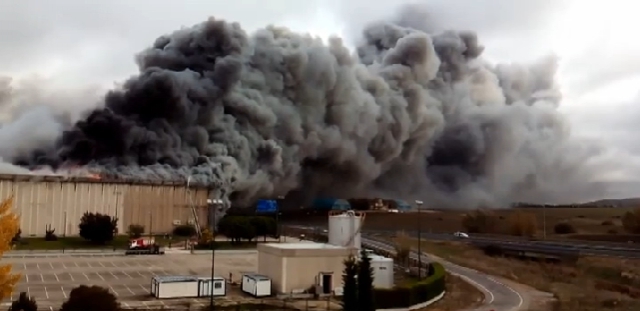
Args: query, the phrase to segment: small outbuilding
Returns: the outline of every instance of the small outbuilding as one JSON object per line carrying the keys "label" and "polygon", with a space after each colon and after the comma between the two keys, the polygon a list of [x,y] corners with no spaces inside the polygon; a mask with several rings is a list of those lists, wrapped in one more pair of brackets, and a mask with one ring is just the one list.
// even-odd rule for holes
{"label": "small outbuilding", "polygon": [[298,293],[314,288],[318,294],[330,294],[342,288],[342,280],[343,262],[351,254],[356,255],[357,249],[325,244],[308,242],[310,243],[267,243],[258,245],[258,273],[271,279],[274,291],[278,293]]}
{"label": "small outbuilding", "polygon": [[271,290],[272,286],[271,279],[266,276],[258,274],[245,274],[242,276],[241,287],[242,291],[255,297],[266,297],[271,296]]}
{"label": "small outbuilding", "polygon": [[226,296],[226,283],[224,278],[220,277],[214,277],[213,279],[209,277],[185,276],[154,276],[151,281],[151,285],[150,294],[156,298],[193,298],[215,296]]}

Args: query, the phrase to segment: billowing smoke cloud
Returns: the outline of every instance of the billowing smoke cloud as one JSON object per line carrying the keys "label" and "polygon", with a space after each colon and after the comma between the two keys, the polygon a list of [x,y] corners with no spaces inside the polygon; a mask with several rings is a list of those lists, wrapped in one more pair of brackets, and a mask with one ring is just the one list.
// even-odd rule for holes
{"label": "billowing smoke cloud", "polygon": [[[140,73],[106,95],[103,107],[95,110],[66,130],[54,145],[46,143],[53,128],[33,133],[42,142],[25,157],[26,144],[2,151],[2,156],[25,167],[49,166],[56,168],[69,164],[92,166],[113,177],[153,179],[186,179],[209,183],[224,197],[243,205],[257,198],[278,196],[299,188],[309,196],[328,195],[351,197],[361,195],[392,196],[460,207],[503,206],[514,201],[553,201],[578,199],[597,194],[601,189],[591,187],[593,148],[573,140],[562,116],[556,110],[561,98],[554,81],[557,61],[551,57],[529,65],[489,65],[480,59],[483,48],[474,32],[432,32],[419,22],[421,15],[401,16],[398,21],[372,24],[363,31],[363,40],[354,53],[345,47],[339,37],[326,41],[273,26],[249,35],[239,25],[212,18],[201,24],[158,38],[151,47],[137,56]],[[3,143],[12,136],[0,136]]]}

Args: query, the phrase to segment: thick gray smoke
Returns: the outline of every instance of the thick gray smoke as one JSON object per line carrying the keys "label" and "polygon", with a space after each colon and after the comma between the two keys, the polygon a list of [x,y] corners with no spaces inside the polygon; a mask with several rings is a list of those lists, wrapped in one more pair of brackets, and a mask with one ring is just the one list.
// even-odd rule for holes
{"label": "thick gray smoke", "polygon": [[[187,179],[213,185],[222,197],[244,205],[258,198],[280,196],[298,188],[309,196],[326,195],[349,197],[368,195],[421,199],[431,205],[464,207],[505,206],[514,201],[569,201],[599,194],[591,185],[590,161],[594,150],[573,140],[563,118],[557,111],[561,97],[554,81],[557,60],[550,57],[529,65],[490,65],[480,59],[483,49],[475,33],[451,31],[432,33],[416,22],[420,16],[401,16],[397,23],[375,23],[364,29],[362,42],[354,52],[346,48],[339,37],[324,41],[272,26],[249,35],[237,24],[214,19],[157,39],[154,45],[137,56],[140,73],[106,96],[104,106],[69,128],[56,143],[42,143],[25,157],[26,144],[15,150],[3,150],[1,156],[23,166],[49,165],[55,168],[71,164],[89,165],[115,177],[154,179]],[[52,128],[34,136],[46,141]]]}

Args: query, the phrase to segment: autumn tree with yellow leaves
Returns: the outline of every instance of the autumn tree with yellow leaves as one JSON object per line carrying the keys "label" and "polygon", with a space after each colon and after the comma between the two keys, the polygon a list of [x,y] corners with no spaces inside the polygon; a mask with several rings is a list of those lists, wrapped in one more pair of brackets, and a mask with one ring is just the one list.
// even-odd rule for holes
{"label": "autumn tree with yellow leaves", "polygon": [[[12,212],[13,202],[13,196],[5,200],[0,205],[0,257],[11,248],[11,243],[13,238],[19,230],[19,224],[18,217]],[[14,287],[20,278],[20,274],[12,274],[12,265],[0,265],[0,301],[10,297]]]}

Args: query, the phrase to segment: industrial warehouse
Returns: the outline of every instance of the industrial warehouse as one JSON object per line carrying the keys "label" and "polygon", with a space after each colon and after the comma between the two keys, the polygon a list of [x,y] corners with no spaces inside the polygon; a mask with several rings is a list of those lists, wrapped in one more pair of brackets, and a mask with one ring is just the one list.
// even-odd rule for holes
{"label": "industrial warehouse", "polygon": [[23,236],[45,236],[46,225],[54,229],[61,235],[78,235],[78,226],[80,219],[85,212],[99,213],[118,218],[118,229],[126,228],[133,223],[143,225],[153,232],[170,232],[175,225],[190,223],[194,221],[194,209],[202,226],[208,225],[207,201],[209,194],[209,189],[202,185],[192,184],[188,188],[186,182],[147,182],[119,180],[107,181],[94,178],[81,177],[16,175],[0,175],[0,198],[14,197],[14,210],[20,219],[20,226]]}

